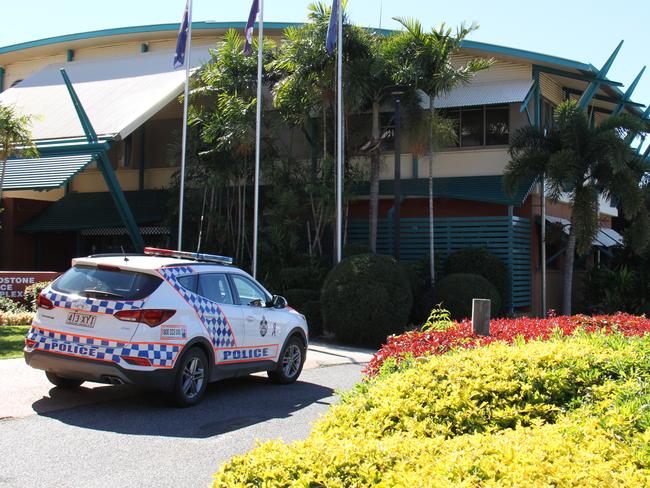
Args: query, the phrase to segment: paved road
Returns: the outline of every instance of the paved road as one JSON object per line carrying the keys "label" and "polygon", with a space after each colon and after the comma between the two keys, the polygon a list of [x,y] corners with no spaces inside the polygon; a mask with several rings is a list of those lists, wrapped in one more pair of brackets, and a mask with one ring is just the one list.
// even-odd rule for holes
{"label": "paved road", "polygon": [[[57,395],[43,396],[31,406],[38,415],[0,420],[0,486],[23,487],[84,487],[105,486],[139,487],[203,487],[209,485],[212,473],[225,461],[254,447],[256,441],[278,438],[288,441],[306,438],[312,422],[325,412],[330,404],[337,400],[335,390],[351,388],[360,378],[362,366],[358,364],[342,364],[305,370],[296,384],[287,386],[272,385],[262,375],[210,384],[205,400],[194,408],[180,410],[170,407],[164,396],[157,394],[142,394],[128,387],[100,387],[85,391],[87,395],[96,395],[100,403],[62,407]],[[123,389],[115,398],[115,388]]]}

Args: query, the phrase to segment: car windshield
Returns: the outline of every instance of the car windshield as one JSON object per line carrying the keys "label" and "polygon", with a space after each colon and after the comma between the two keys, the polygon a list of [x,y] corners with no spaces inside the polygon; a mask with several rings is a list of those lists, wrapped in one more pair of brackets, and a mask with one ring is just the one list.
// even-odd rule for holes
{"label": "car windshield", "polygon": [[156,290],[163,280],[153,275],[116,269],[110,269],[87,266],[74,266],[58,279],[51,287],[56,291],[68,294],[75,294],[88,297],[115,300],[139,300],[145,298]]}

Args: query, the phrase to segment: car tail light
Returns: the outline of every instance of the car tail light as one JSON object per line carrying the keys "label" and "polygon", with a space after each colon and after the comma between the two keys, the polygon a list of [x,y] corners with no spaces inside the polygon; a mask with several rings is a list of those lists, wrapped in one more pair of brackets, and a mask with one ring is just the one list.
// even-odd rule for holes
{"label": "car tail light", "polygon": [[37,307],[49,310],[54,308],[54,303],[49,299],[42,294],[39,294],[37,298]]}
{"label": "car tail light", "polygon": [[155,327],[163,323],[172,317],[176,312],[175,310],[161,309],[147,309],[143,310],[124,310],[116,312],[114,315],[117,319],[124,321],[144,323],[151,327]]}
{"label": "car tail light", "polygon": [[122,360],[123,360],[129,364],[139,366],[151,366],[151,363],[149,359],[144,357],[136,357],[124,356],[120,356]]}
{"label": "car tail light", "polygon": [[36,345],[36,341],[31,339],[25,338],[25,343],[26,347],[32,348],[33,347]]}

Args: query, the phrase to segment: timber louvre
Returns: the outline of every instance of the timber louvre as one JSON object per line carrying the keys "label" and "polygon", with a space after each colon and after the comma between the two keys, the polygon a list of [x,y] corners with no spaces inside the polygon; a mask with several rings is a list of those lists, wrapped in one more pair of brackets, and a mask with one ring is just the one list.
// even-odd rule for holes
{"label": "timber louvre", "polygon": [[[499,258],[508,266],[511,276],[510,297],[503,297],[506,304],[515,308],[531,306],[531,225],[529,219],[515,216],[496,216],[494,217],[477,217],[437,218],[434,223],[435,251],[443,263],[450,254],[464,248],[483,247]],[[428,253],[428,218],[401,218],[400,258],[406,262],[425,258]],[[377,254],[391,255],[393,248],[393,232],[391,219],[380,219],[378,223],[377,236]],[[366,244],[368,240],[368,221],[364,219],[353,219],[348,224],[349,244]]]}

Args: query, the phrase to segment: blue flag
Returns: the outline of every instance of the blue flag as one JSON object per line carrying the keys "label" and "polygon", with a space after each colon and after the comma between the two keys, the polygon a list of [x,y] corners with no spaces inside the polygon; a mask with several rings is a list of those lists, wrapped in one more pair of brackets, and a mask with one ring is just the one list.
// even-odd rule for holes
{"label": "blue flag", "polygon": [[327,33],[326,40],[326,49],[329,54],[333,54],[334,50],[337,40],[338,20],[338,16],[339,0],[333,0],[330,17]]}
{"label": "blue flag", "polygon": [[252,39],[255,21],[259,12],[259,0],[253,0],[247,24],[246,23],[245,34],[246,42],[243,50],[244,54],[248,55],[251,51]]}
{"label": "blue flag", "polygon": [[176,50],[174,58],[174,68],[176,69],[184,65],[185,59],[186,46],[189,28],[189,0],[187,0],[185,9],[178,36]]}

